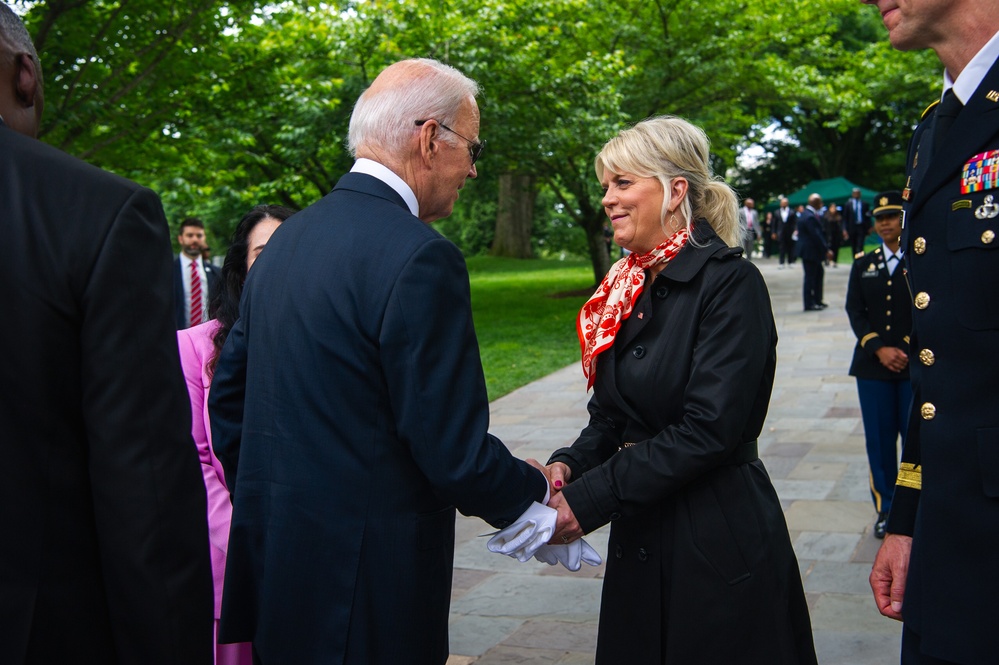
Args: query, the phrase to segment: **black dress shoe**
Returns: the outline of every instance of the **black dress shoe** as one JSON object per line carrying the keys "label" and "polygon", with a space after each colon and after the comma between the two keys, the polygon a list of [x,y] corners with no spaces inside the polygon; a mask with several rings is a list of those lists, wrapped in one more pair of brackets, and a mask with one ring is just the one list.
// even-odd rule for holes
{"label": "black dress shoe", "polygon": [[888,517],[887,513],[880,512],[874,525],[873,534],[876,539],[883,539],[886,534],[887,519]]}
{"label": "black dress shoe", "polygon": [[822,302],[817,305],[818,308],[823,309],[828,308],[828,304],[826,303]]}
{"label": "black dress shoe", "polygon": [[804,308],[804,311],[820,311],[824,309],[821,305],[812,305]]}

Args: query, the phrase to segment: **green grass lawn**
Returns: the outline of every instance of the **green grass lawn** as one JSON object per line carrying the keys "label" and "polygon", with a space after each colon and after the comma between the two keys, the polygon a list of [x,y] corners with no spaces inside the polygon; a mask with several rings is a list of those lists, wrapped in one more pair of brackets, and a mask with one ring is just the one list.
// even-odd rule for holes
{"label": "green grass lawn", "polygon": [[[474,257],[467,260],[470,275],[473,316],[481,353],[490,401],[580,359],[580,351],[576,333],[576,317],[581,306],[593,291],[592,267],[585,261],[529,260],[504,259],[491,257]],[[580,370],[580,383],[585,380]]]}

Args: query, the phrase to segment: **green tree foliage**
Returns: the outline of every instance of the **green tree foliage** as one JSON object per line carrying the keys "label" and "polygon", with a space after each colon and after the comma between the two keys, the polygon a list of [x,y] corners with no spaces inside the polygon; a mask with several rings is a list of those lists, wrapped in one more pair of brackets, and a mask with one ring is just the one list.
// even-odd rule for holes
{"label": "green tree foliage", "polygon": [[939,94],[940,65],[931,51],[900,53],[891,49],[878,12],[850,0],[828,0],[822,3],[793,3],[796,19],[810,28],[797,43],[775,43],[762,61],[771,73],[771,84],[765,88],[770,116],[746,136],[750,142],[760,135],[764,126],[774,123],[787,134],[759,142],[771,157],[740,175],[739,184],[758,198],[768,199],[797,189],[814,179],[844,176],[871,189],[903,188],[905,152],[913,129],[923,109]]}
{"label": "green tree foliage", "polygon": [[483,84],[481,136],[489,142],[477,179],[466,184],[454,214],[437,226],[470,253],[485,253],[492,243],[500,174],[521,174],[537,184],[532,245],[540,255],[586,254],[598,280],[608,267],[600,191],[593,172],[593,158],[600,146],[620,128],[654,114],[675,113],[702,125],[711,137],[715,172],[734,173],[737,153],[758,141],[763,128],[776,123],[788,139],[770,145],[773,157],[737,174],[740,188],[760,198],[791,189],[814,177],[844,175],[870,186],[894,185],[913,122],[938,85],[939,69],[932,55],[891,52],[876,12],[852,0],[446,0],[431,4],[417,0],[357,0],[335,3],[198,0],[182,4],[148,0],[17,0],[40,49],[47,82],[43,139],[83,158],[148,184],[160,192],[172,222],[192,213],[205,219],[216,242],[225,238],[240,215],[254,203],[271,202],[303,208],[327,193],[352,163],[344,144],[352,102],[385,65],[405,57],[433,57],[456,66]]}

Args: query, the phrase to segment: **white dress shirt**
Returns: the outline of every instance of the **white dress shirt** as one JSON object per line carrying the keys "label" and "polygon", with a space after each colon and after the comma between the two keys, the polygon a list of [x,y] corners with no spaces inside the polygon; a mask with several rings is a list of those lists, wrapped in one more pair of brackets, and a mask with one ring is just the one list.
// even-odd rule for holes
{"label": "white dress shirt", "polygon": [[894,253],[884,244],[882,244],[882,254],[883,254],[886,266],[890,275],[892,275],[900,263],[903,253],[901,247],[898,252]]}
{"label": "white dress shirt", "polygon": [[419,204],[414,192],[408,184],[394,172],[380,163],[364,158],[358,158],[352,168],[350,172],[362,173],[372,176],[388,185],[401,196],[414,216],[419,217]]}
{"label": "white dress shirt", "polygon": [[963,104],[967,104],[973,94],[977,89],[992,66],[999,57],[999,33],[998,31],[972,59],[957,78],[957,80],[953,80],[948,72],[944,70],[944,85],[941,97],[953,87],[955,95]]}

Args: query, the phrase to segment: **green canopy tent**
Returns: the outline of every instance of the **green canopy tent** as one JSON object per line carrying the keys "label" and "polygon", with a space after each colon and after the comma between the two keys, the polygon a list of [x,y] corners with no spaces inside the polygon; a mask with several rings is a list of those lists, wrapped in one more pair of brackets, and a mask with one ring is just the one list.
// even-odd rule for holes
{"label": "green canopy tent", "polygon": [[871,204],[878,192],[855,184],[842,177],[820,180],[813,180],[801,189],[788,195],[789,204],[792,208],[801,205],[807,205],[808,197],[813,193],[819,194],[822,198],[824,204],[836,203],[841,206],[850,198],[855,187],[860,189],[862,198],[866,202]]}

